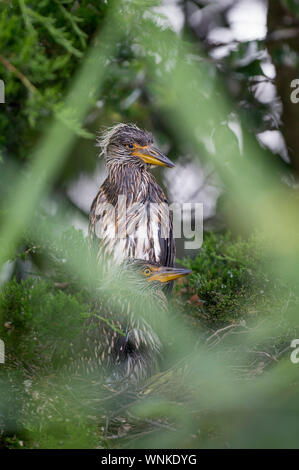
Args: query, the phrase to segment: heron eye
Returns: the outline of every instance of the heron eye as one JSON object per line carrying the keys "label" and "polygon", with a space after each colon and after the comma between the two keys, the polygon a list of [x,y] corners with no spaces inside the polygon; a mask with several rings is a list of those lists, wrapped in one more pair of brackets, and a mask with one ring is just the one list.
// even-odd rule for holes
{"label": "heron eye", "polygon": [[127,144],[127,148],[132,149],[134,148],[134,146],[131,142],[130,144]]}
{"label": "heron eye", "polygon": [[151,274],[151,270],[148,268],[147,267],[144,271],[144,273],[147,277],[148,276]]}

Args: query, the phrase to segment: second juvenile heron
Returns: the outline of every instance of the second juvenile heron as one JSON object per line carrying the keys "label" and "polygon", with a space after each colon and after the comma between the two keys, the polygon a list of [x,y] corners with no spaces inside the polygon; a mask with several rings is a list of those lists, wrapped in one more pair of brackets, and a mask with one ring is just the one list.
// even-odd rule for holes
{"label": "second juvenile heron", "polygon": [[188,275],[191,271],[183,268],[167,267],[148,263],[143,260],[133,260],[123,263],[119,268],[119,277],[115,277],[113,286],[114,293],[99,301],[93,313],[86,322],[77,344],[77,353],[73,363],[78,371],[97,374],[103,372],[115,381],[126,380],[130,383],[138,383],[156,372],[162,349],[162,345],[156,329],[157,325],[162,321],[161,316],[167,313],[167,300],[163,291],[164,285],[178,278]]}

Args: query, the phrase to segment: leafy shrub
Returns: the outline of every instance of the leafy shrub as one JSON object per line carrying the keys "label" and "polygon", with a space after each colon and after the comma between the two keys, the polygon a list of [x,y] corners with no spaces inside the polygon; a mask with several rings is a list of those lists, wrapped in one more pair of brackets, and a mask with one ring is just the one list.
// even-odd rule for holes
{"label": "leafy shrub", "polygon": [[49,368],[54,365],[60,364],[65,357],[70,343],[76,336],[82,327],[83,321],[87,314],[89,307],[83,300],[79,291],[76,295],[64,292],[48,281],[30,278],[19,283],[14,279],[5,285],[0,294],[0,310],[1,314],[0,329],[0,337],[5,341],[7,359],[19,362],[30,368],[45,365]]}
{"label": "leafy shrub", "polygon": [[207,233],[204,237],[203,245],[198,255],[193,259],[189,258],[182,260],[183,265],[193,270],[187,282],[180,291],[184,298],[192,305],[191,312],[206,321],[220,324],[226,322],[236,321],[243,318],[247,319],[259,313],[271,312],[274,304],[278,309],[289,295],[289,289],[279,280],[272,277],[267,266],[262,236],[254,236],[247,240],[239,238],[235,240],[228,231],[224,234]]}

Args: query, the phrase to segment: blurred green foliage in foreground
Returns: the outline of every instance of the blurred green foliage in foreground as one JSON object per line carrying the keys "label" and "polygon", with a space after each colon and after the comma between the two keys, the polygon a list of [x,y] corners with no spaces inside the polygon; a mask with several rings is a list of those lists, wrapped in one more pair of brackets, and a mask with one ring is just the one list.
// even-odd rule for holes
{"label": "blurred green foliage in foreground", "polygon": [[[122,411],[118,399],[119,412],[114,417],[108,433],[104,433],[106,409],[105,401],[113,400],[114,390],[106,391],[96,377],[86,379],[66,376],[62,369],[70,354],[69,344],[75,341],[83,326],[85,319],[95,310],[92,300],[84,286],[78,288],[76,276],[70,278],[67,273],[71,270],[66,252],[59,247],[52,254],[52,269],[47,269],[47,278],[40,272],[19,284],[14,278],[3,286],[0,293],[0,336],[6,343],[6,362],[1,377],[12,378],[9,400],[5,398],[1,401],[0,418],[2,425],[2,445],[14,448],[21,446],[38,448],[95,447],[128,446],[145,433],[155,434],[151,420],[140,421],[138,414]],[[230,353],[232,346],[229,333],[235,329],[256,328],[265,317],[273,315],[278,327],[276,334],[269,339],[251,344],[252,352],[236,372],[236,377],[243,376],[253,377],[268,369],[289,345],[296,332],[292,325],[280,335],[279,322],[286,321],[281,313],[285,305],[295,308],[299,307],[299,297],[279,279],[272,279],[269,275],[263,254],[263,239],[257,235],[248,240],[233,239],[230,233],[218,234],[205,234],[204,244],[197,257],[182,262],[193,270],[190,280],[177,285],[172,305],[176,307],[177,314],[185,317],[186,336],[196,324],[196,333],[189,337],[195,352],[204,343],[223,354]],[[159,375],[144,386],[143,391],[145,397],[153,392],[161,396],[172,386],[172,399],[160,409],[158,423],[162,428],[173,427],[172,413],[168,413],[169,406],[180,407],[182,402],[190,400],[187,383],[182,387],[181,380],[175,381],[172,374],[182,374],[173,358],[164,367],[164,377]],[[199,432],[201,425],[208,418],[198,410],[199,418],[187,445],[201,446],[207,440]],[[62,246],[86,241],[79,230],[70,229],[61,236]],[[206,425],[211,442],[222,437],[209,421]],[[46,252],[40,246],[35,248],[36,254]],[[139,403],[140,396],[135,396],[133,402]],[[10,424],[9,416],[13,416],[14,421]],[[19,404],[16,395],[23,398]],[[101,402],[104,390],[106,398]],[[7,389],[2,389],[3,397]],[[222,330],[228,337],[222,336]]]}

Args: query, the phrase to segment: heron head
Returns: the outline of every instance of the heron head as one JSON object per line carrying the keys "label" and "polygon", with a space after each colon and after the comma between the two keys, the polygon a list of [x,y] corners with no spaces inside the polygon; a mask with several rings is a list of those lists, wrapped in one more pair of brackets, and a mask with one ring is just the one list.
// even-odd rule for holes
{"label": "heron head", "polygon": [[141,166],[158,166],[173,167],[175,166],[158,148],[154,146],[152,135],[148,132],[139,128],[135,125],[131,124],[117,124],[105,132],[99,141],[99,145],[102,149],[102,153],[106,159],[107,165],[114,163],[122,163],[129,162]]}
{"label": "heron head", "polygon": [[149,262],[145,260],[134,259],[127,261],[136,273],[142,284],[146,283],[145,285],[162,288],[165,283],[169,282],[182,277],[186,276],[191,273],[191,270],[183,268],[173,267],[169,267],[163,266],[157,263]]}
{"label": "heron head", "polygon": [[191,270],[183,268],[162,266],[160,265],[146,264],[142,270],[142,274],[144,278],[146,278],[147,282],[151,282],[155,281],[159,283],[163,284],[188,275],[191,273]]}

